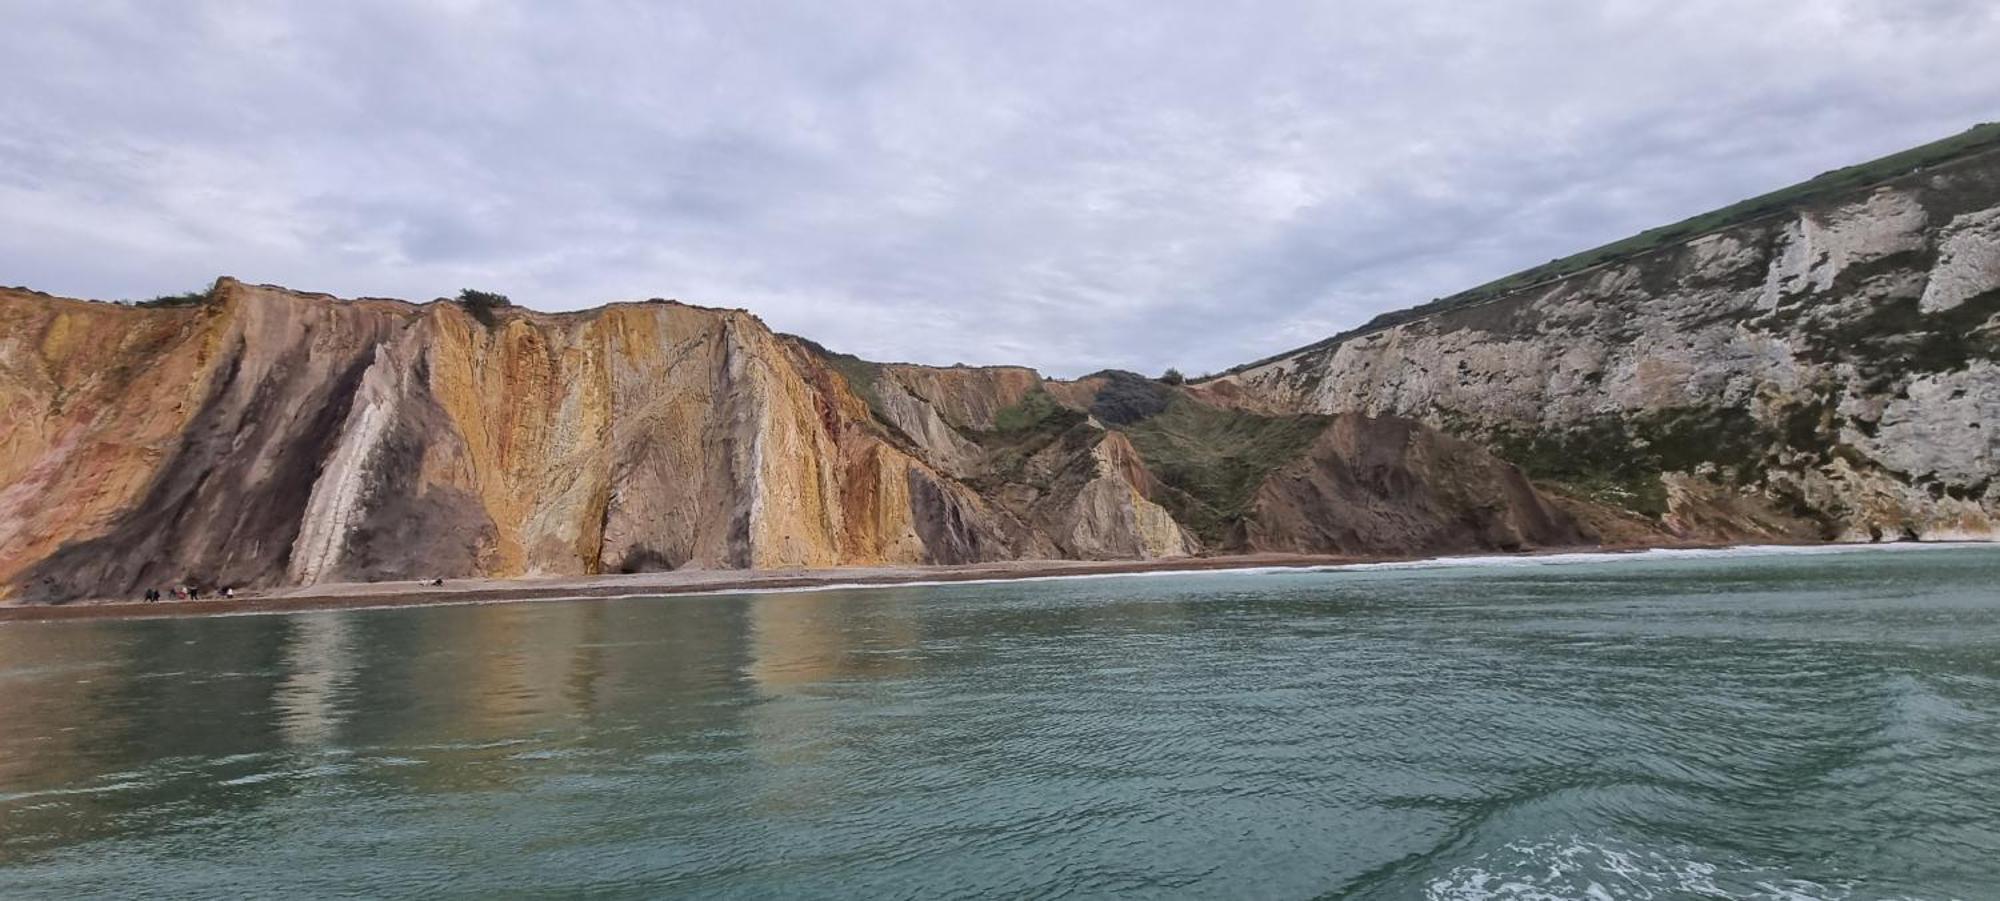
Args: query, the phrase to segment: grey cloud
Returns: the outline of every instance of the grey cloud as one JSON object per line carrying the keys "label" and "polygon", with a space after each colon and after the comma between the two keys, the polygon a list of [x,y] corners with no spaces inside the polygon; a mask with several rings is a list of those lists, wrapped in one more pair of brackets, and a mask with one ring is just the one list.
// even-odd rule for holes
{"label": "grey cloud", "polygon": [[1216,370],[1496,276],[1995,117],[2000,11],[1986,2],[1842,0],[1786,4],[1538,0],[1502,6],[1431,2],[830,4],[405,2],[172,4],[16,0],[0,35],[0,280],[85,296],[140,296],[184,289],[219,272],[349,295],[429,297],[477,284],[549,310],[652,295],[753,308],[774,325],[868,357],[936,362],[1023,362],[1065,375],[1105,368]]}

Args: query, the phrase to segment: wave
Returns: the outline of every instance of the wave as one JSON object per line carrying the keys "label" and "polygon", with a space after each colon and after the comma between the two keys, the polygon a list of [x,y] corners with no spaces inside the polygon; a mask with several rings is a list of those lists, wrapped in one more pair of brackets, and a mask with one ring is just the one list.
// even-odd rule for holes
{"label": "wave", "polygon": [[1881,544],[1747,545],[1706,548],[1658,548],[1624,551],[1592,551],[1530,554],[1446,556],[1419,559],[1316,566],[1283,570],[1294,572],[1351,572],[1468,567],[1531,567],[1633,561],[1827,555],[1878,552],[1903,552],[1995,548],[1994,542],[1967,541]]}
{"label": "wave", "polygon": [[1577,899],[1720,897],[1801,901],[1828,901],[1852,897],[1856,888],[1849,884],[1829,884],[1801,878],[1741,860],[1705,858],[1692,849],[1655,850],[1618,841],[1574,837],[1507,844],[1424,884],[1423,896],[1430,901],[1553,901]]}

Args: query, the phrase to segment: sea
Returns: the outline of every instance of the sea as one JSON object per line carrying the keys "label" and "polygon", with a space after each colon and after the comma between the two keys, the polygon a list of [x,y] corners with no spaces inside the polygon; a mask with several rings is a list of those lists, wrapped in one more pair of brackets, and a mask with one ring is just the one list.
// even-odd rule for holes
{"label": "sea", "polygon": [[2000,898],[2000,546],[1897,545],[1465,558],[1392,564],[211,617],[0,623],[0,898],[370,897],[1011,898]]}

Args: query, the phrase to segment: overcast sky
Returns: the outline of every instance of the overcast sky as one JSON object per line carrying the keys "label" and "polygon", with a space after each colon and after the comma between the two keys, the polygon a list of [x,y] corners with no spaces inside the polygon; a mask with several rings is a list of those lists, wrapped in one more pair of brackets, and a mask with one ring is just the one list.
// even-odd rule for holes
{"label": "overcast sky", "polygon": [[0,0],[0,282],[89,298],[140,298],[198,288],[218,274],[338,294],[429,298],[477,286],[548,311],[653,295],[754,310],[772,325],[872,359],[1034,365],[1061,376],[1103,368],[1214,370],[1319,338],[1368,318],[1822,172],[2000,119],[2000,4],[1989,0],[1591,0],[1267,2],[655,3],[350,2],[238,3]]}

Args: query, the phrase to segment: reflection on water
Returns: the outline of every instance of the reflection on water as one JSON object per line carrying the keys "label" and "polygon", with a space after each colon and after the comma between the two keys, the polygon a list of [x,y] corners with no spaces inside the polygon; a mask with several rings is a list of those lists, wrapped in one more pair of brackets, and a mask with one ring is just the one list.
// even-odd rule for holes
{"label": "reflection on water", "polygon": [[745,674],[768,696],[781,697],[815,685],[852,677],[891,676],[910,671],[907,649],[919,645],[918,597],[908,594],[874,594],[859,592],[810,592],[754,596],[747,601],[750,638]]}
{"label": "reflection on water", "polygon": [[340,696],[353,676],[357,662],[352,641],[353,619],[335,615],[307,615],[290,618],[291,634],[287,644],[284,667],[287,674],[280,685],[275,704],[280,713],[280,728],[289,747],[310,748],[331,744],[346,709]]}
{"label": "reflection on water", "polygon": [[1151,578],[149,621],[0,626],[0,896],[567,893],[737,895],[1112,894],[1445,897],[1616,895],[1993,896],[2000,878],[2000,551],[1957,551]]}

